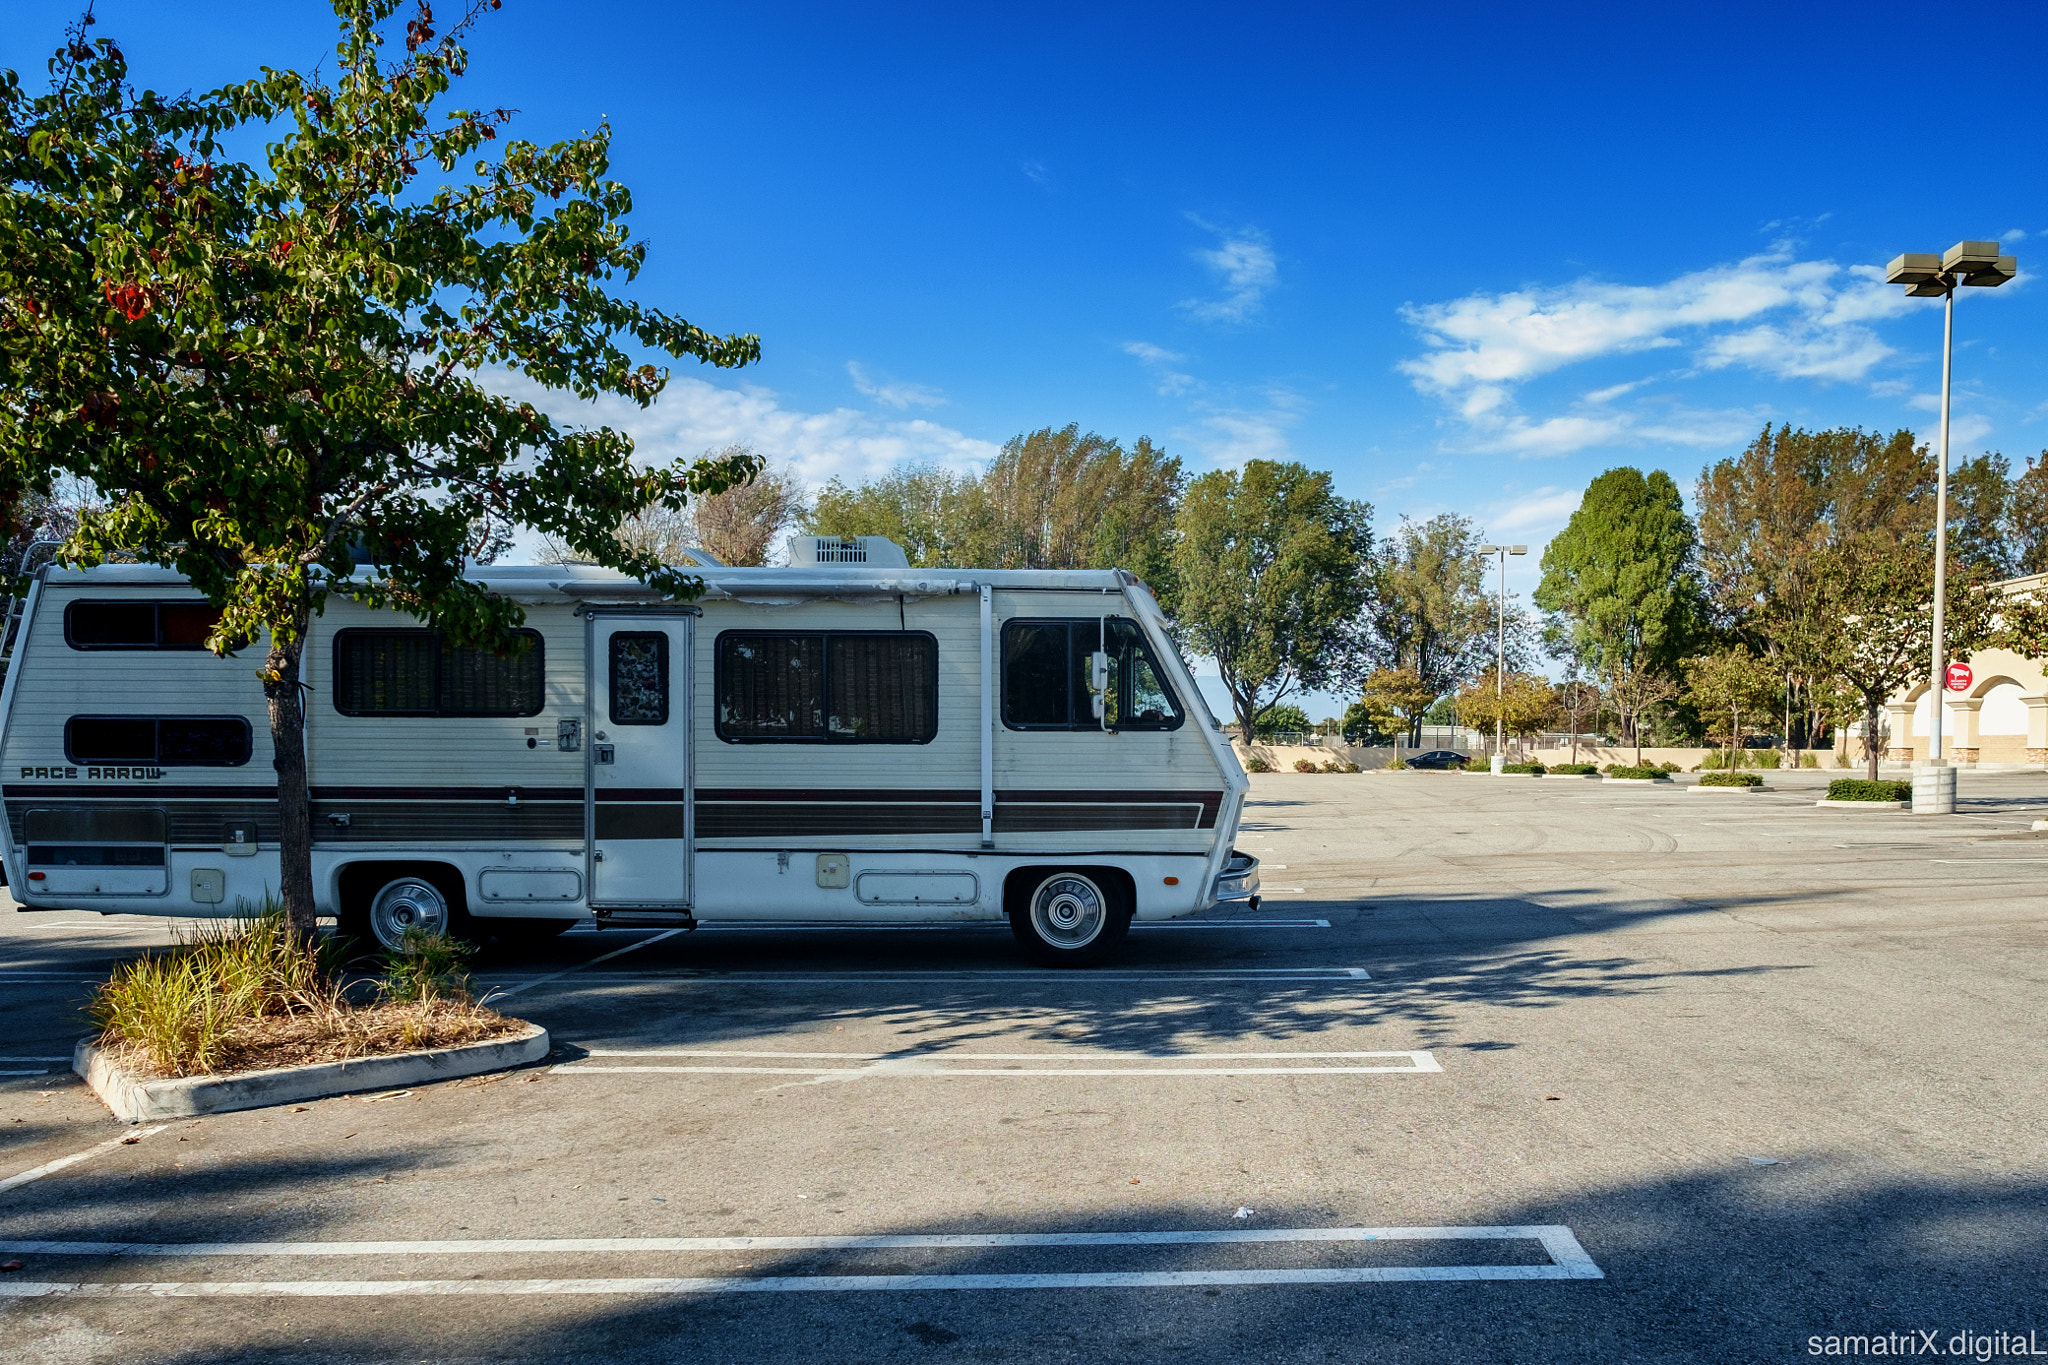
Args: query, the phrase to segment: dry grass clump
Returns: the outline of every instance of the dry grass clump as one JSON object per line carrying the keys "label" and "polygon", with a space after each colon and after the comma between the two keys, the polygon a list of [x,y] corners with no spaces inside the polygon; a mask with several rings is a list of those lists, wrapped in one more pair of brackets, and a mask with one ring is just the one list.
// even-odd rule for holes
{"label": "dry grass clump", "polygon": [[101,1042],[131,1068],[167,1077],[242,1071],[448,1046],[519,1032],[527,1025],[492,1011],[471,997],[462,964],[469,948],[447,937],[408,931],[404,952],[386,955],[382,980],[344,985],[338,949],[329,942],[308,947],[293,940],[278,906],[270,905],[246,918],[201,924],[180,933],[176,947],[123,965],[95,992],[87,1013],[101,1027]]}

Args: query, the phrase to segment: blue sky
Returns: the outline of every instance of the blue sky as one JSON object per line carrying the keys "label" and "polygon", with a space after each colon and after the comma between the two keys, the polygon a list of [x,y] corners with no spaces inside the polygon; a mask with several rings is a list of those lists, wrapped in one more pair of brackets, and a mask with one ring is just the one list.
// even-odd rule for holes
{"label": "blue sky", "polygon": [[[740,438],[820,479],[877,473],[903,457],[971,465],[1019,430],[1071,422],[1128,440],[1148,434],[1200,471],[1255,457],[1299,458],[1375,505],[1381,526],[1450,509],[1539,550],[1594,475],[1618,463],[1667,468],[1687,488],[1706,462],[1737,452],[1765,422],[1934,430],[1940,305],[1906,301],[1870,278],[1894,253],[2004,236],[2023,272],[2012,286],[1966,294],[1958,311],[1957,454],[2048,448],[2043,292],[2029,275],[2048,228],[2040,57],[2048,11],[2008,4],[1972,26],[1926,6],[1481,7],[1089,5],[708,6],[509,0],[481,23],[456,105],[516,107],[519,136],[553,139],[609,119],[651,259],[637,292],[709,328],[758,332],[765,360],[742,374],[685,371],[653,415],[629,417],[648,451],[688,453]],[[143,83],[201,89],[264,64],[310,66],[332,47],[323,5],[101,1],[98,33],[122,40]],[[0,59],[33,84],[72,7],[8,0]],[[1535,553],[1508,580],[1527,591]]]}

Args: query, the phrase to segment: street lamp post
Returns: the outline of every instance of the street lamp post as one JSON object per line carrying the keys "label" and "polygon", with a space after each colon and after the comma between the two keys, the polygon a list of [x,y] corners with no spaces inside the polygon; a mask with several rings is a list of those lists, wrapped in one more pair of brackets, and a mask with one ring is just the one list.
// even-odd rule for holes
{"label": "street lamp post", "polygon": [[1940,414],[1929,703],[1930,719],[1927,755],[1915,768],[1912,811],[1922,814],[1954,814],[1955,805],[1955,770],[1948,766],[1943,751],[1945,692],[1944,628],[1946,561],[1946,501],[1948,478],[1954,309],[1957,287],[1997,287],[2016,277],[2016,258],[2000,254],[1998,242],[1963,241],[1941,255],[1910,253],[1899,255],[1887,266],[1886,281],[1904,285],[1908,297],[1942,297],[1946,300]]}
{"label": "street lamp post", "polygon": [[1496,739],[1494,771],[1499,771],[1504,763],[1504,707],[1500,704],[1504,699],[1505,575],[1505,558],[1510,555],[1523,557],[1527,552],[1527,545],[1503,545],[1483,544],[1477,548],[1480,555],[1497,555],[1499,559],[1499,608],[1498,615],[1496,684],[1497,690]]}

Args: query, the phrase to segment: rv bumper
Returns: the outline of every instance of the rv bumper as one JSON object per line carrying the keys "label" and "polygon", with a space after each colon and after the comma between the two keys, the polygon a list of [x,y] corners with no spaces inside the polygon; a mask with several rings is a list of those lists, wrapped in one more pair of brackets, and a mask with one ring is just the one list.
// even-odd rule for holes
{"label": "rv bumper", "polygon": [[1248,854],[1233,850],[1224,870],[1217,878],[1214,898],[1219,902],[1257,899],[1260,884],[1258,859]]}

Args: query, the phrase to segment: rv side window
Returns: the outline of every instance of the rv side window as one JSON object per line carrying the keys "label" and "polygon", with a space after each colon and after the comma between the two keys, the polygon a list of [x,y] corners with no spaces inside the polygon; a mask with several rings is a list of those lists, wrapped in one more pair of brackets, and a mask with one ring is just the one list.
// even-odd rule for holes
{"label": "rv side window", "polygon": [[67,720],[64,734],[67,759],[77,765],[240,766],[251,757],[251,729],[245,717],[170,716],[156,717],[124,716],[74,716]]}
{"label": "rv side window", "polygon": [[669,683],[668,634],[657,632],[617,632],[610,636],[609,652],[610,722],[615,725],[664,725],[669,719]]}
{"label": "rv side window", "polygon": [[935,636],[922,632],[724,632],[716,642],[717,734],[725,742],[868,743],[924,744],[937,736],[937,648]]}
{"label": "rv side window", "polygon": [[335,709],[345,715],[392,715],[462,717],[512,717],[537,715],[543,705],[544,643],[537,631],[518,632],[531,643],[522,653],[498,655],[484,649],[450,645],[431,629],[377,630],[346,629],[334,635],[333,694]]}
{"label": "rv side window", "polygon": [[[1010,729],[1096,730],[1105,724],[1094,716],[1089,680],[1092,656],[1100,646],[1103,622],[1099,617],[1064,620],[1013,620],[1005,623],[1002,638],[1002,715]],[[1135,621],[1113,616],[1108,619],[1109,691],[1104,712],[1108,727],[1121,730],[1172,730],[1183,724],[1183,710]]]}
{"label": "rv side window", "polygon": [[204,648],[206,639],[220,621],[221,610],[205,602],[151,602],[95,600],[77,600],[67,604],[64,619],[66,641],[74,650],[127,649],[195,650]]}

